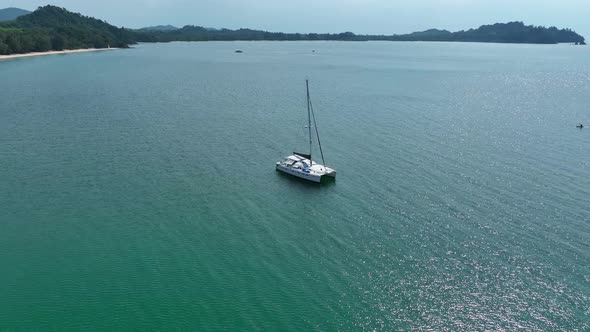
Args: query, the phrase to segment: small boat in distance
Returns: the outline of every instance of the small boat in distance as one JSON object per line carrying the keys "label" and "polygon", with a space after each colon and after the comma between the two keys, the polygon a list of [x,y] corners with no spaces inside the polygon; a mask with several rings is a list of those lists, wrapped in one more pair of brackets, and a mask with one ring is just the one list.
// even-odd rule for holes
{"label": "small boat in distance", "polygon": [[[335,179],[336,175],[336,171],[332,168],[326,167],[318,131],[309,92],[309,81],[306,79],[307,103],[308,122],[307,126],[309,134],[309,153],[303,153],[295,152],[283,160],[276,163],[276,170],[310,181],[321,183],[322,178],[330,178]],[[312,160],[312,147],[313,143],[312,138],[312,117],[317,138],[319,149],[323,164],[319,164]]]}
{"label": "small boat in distance", "polygon": [[243,51],[241,50],[235,50],[235,53],[243,53]]}
{"label": "small boat in distance", "polygon": [[582,128],[584,127],[582,123],[579,123],[576,127],[581,129]]}

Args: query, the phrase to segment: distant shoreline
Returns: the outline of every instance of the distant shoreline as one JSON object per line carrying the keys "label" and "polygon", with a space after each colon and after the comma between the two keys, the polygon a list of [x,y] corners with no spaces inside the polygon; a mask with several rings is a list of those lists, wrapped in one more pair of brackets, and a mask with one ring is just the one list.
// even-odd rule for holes
{"label": "distant shoreline", "polygon": [[20,54],[0,55],[0,60],[6,60],[22,58],[42,56],[53,55],[65,54],[76,53],[86,52],[105,51],[116,50],[120,48],[90,48],[88,49],[80,49],[68,50],[56,51],[38,52],[24,53]]}

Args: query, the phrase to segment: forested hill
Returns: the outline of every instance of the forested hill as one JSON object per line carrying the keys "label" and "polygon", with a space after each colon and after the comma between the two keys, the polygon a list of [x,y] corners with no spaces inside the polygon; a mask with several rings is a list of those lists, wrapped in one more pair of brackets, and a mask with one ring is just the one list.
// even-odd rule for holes
{"label": "forested hill", "polygon": [[51,6],[44,6],[29,14],[21,16],[12,21],[0,22],[0,54],[6,54],[49,51],[55,50],[89,48],[126,47],[136,41],[135,33],[130,30],[113,26],[101,20],[70,12],[62,8]]}
{"label": "forested hill", "polygon": [[584,37],[569,29],[559,29],[555,27],[546,28],[541,26],[526,25],[522,22],[511,22],[507,23],[498,23],[491,25],[484,25],[476,29],[472,29],[464,31],[452,32],[434,29],[404,35],[382,36],[378,39],[386,40],[407,41],[440,41],[473,42],[508,43],[552,44],[561,43],[584,43]]}
{"label": "forested hill", "polygon": [[388,41],[445,41],[468,42],[519,43],[552,44],[559,43],[577,43],[584,44],[584,38],[570,29],[547,28],[538,26],[528,26],[521,22],[498,23],[464,31],[452,32],[434,29],[403,35],[358,35],[351,32],[332,34],[310,34],[271,32],[248,29],[214,29],[188,25],[179,29],[172,27],[159,27],[136,30],[115,27],[101,20],[70,12],[63,8],[52,6],[44,6],[32,13],[21,16],[11,21],[0,22],[0,54],[6,54],[49,51],[50,50],[115,47],[124,48],[137,42],[203,41],[264,40],[330,40],[353,41],[383,40]]}
{"label": "forested hill", "polygon": [[176,27],[171,25],[159,25],[155,26],[145,27],[141,29],[138,30],[149,31],[171,31],[180,29]]}
{"label": "forested hill", "polygon": [[550,44],[563,43],[584,43],[584,38],[570,29],[558,29],[554,27],[547,28],[538,26],[528,26],[521,22],[510,22],[482,26],[477,29],[472,29],[465,31],[452,32],[445,30],[430,29],[425,31],[402,35],[358,35],[351,32],[332,34],[323,34],[311,33],[307,34],[293,33],[269,32],[257,30],[245,29],[232,30],[228,29],[213,30],[197,26],[186,26],[180,29],[169,31],[138,31],[138,41],[150,42],[186,41],[243,40],[332,40],[355,41],[383,40],[390,41],[443,41],[466,42],[515,43]]}

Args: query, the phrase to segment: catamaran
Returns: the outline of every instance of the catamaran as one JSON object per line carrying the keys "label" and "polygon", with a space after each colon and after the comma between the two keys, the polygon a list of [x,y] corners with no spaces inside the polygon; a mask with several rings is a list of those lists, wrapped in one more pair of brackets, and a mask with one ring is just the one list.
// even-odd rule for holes
{"label": "catamaran", "polygon": [[[320,183],[323,178],[336,178],[336,171],[333,169],[325,166],[325,161],[316,122],[315,115],[311,101],[309,91],[309,81],[306,79],[307,107],[308,121],[307,125],[309,136],[309,153],[304,153],[294,152],[283,160],[276,163],[276,170],[307,180]],[[319,164],[312,160],[312,148],[313,144],[312,137],[312,118],[314,126],[320,153],[323,164]]]}

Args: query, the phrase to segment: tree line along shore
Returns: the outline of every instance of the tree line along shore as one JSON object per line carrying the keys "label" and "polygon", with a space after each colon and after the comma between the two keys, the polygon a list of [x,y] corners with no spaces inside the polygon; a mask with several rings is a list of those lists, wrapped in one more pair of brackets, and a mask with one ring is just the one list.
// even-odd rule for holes
{"label": "tree line along shore", "polygon": [[244,40],[248,41],[267,40],[281,41],[320,40],[349,41],[431,41],[514,43],[548,44],[565,43],[585,45],[585,39],[572,30],[526,25],[521,22],[498,23],[473,29],[455,32],[434,29],[402,35],[360,35],[349,32],[332,34],[306,33],[308,34],[272,32],[248,29],[212,29],[196,26],[187,26],[177,29],[156,30],[152,29],[130,29],[116,27],[101,20],[70,12],[64,8],[48,5],[28,14],[20,16],[14,20],[0,22],[0,55],[96,48],[126,48],[138,42],[206,41],[231,41]]}

